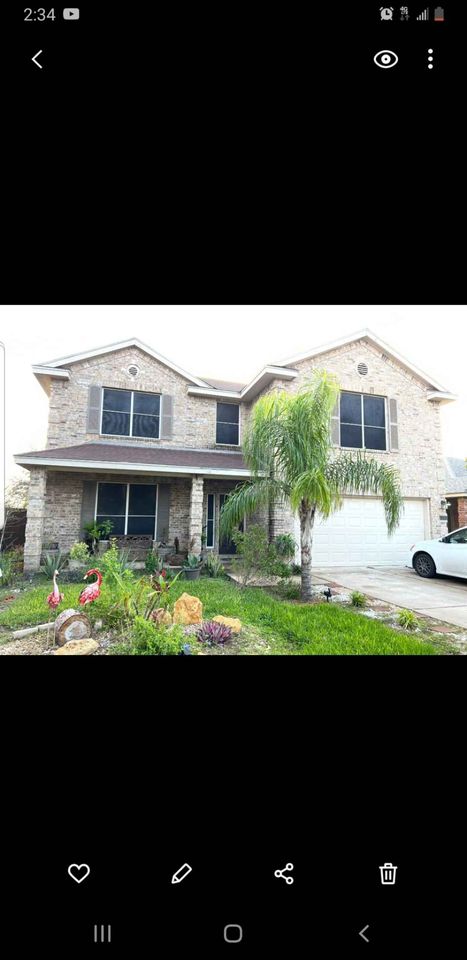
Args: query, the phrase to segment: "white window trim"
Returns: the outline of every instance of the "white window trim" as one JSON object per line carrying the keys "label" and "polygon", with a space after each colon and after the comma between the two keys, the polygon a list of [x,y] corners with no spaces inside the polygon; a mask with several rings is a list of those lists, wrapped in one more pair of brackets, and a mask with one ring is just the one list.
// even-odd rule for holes
{"label": "white window trim", "polygon": [[[162,394],[149,391],[133,390],[129,390],[124,388],[114,387],[106,387],[102,387],[101,403],[100,436],[107,437],[115,437],[132,439],[155,440],[161,439],[161,433],[162,407],[161,402]],[[104,403],[104,390],[121,390],[121,392],[130,393],[130,434],[110,434],[102,432],[103,412],[123,412],[121,411],[104,411],[103,403]],[[150,437],[144,437],[133,434],[134,393],[140,393],[159,397],[159,427],[158,436]],[[156,415],[150,414],[140,414],[146,416],[156,417]]]}
{"label": "white window trim", "polygon": [[[361,398],[361,413],[362,447],[350,447],[339,444],[339,448],[352,451],[359,450],[373,453],[382,454],[390,452],[388,442],[388,398],[378,394],[363,393],[359,394],[355,391],[341,390],[339,396],[339,439],[341,439],[341,430],[342,424],[352,426],[358,426],[358,424],[347,424],[347,422],[341,420],[340,407],[340,398],[343,393],[352,393]],[[377,427],[373,429],[384,429],[385,435],[385,449],[367,448],[365,444],[364,404],[364,397],[374,397],[378,399],[382,399],[384,403],[385,423],[384,427]]]}
{"label": "white window trim", "polygon": [[[135,483],[115,481],[105,481],[96,481],[95,511],[94,509],[94,521],[97,522],[97,511],[99,488],[99,484],[104,483],[122,486],[126,486],[125,511],[125,520],[123,536],[128,536],[129,504],[129,492],[130,486],[154,486],[154,484],[148,482],[144,483]],[[156,488],[155,509],[153,540],[156,539],[158,512],[158,504],[159,484],[155,484]],[[142,516],[151,516],[148,514],[140,515],[132,514],[131,517]],[[108,536],[112,538],[112,532]],[[138,536],[136,533],[130,536]]]}
{"label": "white window trim", "polygon": [[[216,446],[233,447],[241,447],[241,408],[240,404],[232,403],[229,404],[229,401],[222,401],[218,400],[220,401],[216,401]],[[217,441],[217,427],[218,423],[220,423],[238,426],[238,443],[235,444],[233,443],[228,444]],[[222,403],[238,407],[238,424],[233,423],[229,421],[218,421],[217,412],[218,407],[219,403]]]}
{"label": "white window trim", "polygon": [[[216,540],[216,493],[207,493],[206,512],[206,549],[215,550]],[[210,546],[207,542],[207,536],[209,517],[209,497],[213,498],[213,540],[212,544]]]}

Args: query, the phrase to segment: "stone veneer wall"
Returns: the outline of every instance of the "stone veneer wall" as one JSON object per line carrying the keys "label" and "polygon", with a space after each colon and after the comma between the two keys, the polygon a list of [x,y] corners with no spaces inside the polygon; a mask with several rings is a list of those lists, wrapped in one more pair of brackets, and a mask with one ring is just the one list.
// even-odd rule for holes
{"label": "stone veneer wall", "polygon": [[[440,404],[427,399],[428,387],[420,379],[389,358],[384,361],[380,351],[365,341],[361,340],[335,349],[321,356],[302,361],[294,365],[300,375],[291,382],[274,381],[267,390],[280,389],[295,393],[304,385],[314,370],[323,369],[336,375],[342,390],[370,393],[396,399],[398,404],[399,451],[369,451],[368,455],[383,463],[395,465],[400,475],[403,496],[429,499],[431,530],[426,531],[429,537],[441,536],[447,532],[447,523],[439,502],[445,495],[445,471],[442,453]],[[274,505],[271,511],[271,537],[283,532],[293,532],[293,519],[288,508]],[[366,362],[369,374],[362,377],[356,369],[359,362]],[[251,404],[244,416],[247,422],[251,409]]]}
{"label": "stone veneer wall", "polygon": [[[238,451],[239,447],[228,447],[216,444],[216,400],[188,395],[187,390],[190,383],[177,373],[135,347],[109,353],[70,365],[70,381],[51,380],[47,447],[56,447],[91,441],[116,439],[127,444],[205,448]],[[141,438],[107,437],[87,433],[88,388],[91,383],[101,386],[169,394],[173,397],[173,439],[158,440]],[[138,365],[139,374],[134,378],[127,372],[129,365]],[[242,429],[242,405],[240,405],[240,437]]]}

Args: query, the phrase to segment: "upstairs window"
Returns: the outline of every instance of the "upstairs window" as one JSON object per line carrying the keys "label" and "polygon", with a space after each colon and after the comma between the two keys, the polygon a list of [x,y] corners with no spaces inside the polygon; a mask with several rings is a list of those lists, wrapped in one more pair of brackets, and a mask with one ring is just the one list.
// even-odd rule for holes
{"label": "upstairs window", "polygon": [[340,447],[356,448],[374,450],[386,450],[386,410],[384,397],[351,393],[341,392],[340,399]]}
{"label": "upstairs window", "polygon": [[239,445],[239,408],[238,404],[222,403],[218,402],[217,407],[216,436],[216,443],[226,445]]}
{"label": "upstairs window", "polygon": [[101,435],[108,435],[158,439],[160,435],[160,394],[104,388],[103,395]]}

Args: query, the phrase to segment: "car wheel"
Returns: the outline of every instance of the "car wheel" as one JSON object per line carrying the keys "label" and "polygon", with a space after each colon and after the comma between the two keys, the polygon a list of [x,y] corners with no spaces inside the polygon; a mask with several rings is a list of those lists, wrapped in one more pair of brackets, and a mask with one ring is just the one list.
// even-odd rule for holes
{"label": "car wheel", "polygon": [[435,576],[436,572],[436,566],[431,556],[426,553],[420,553],[415,556],[413,563],[414,568],[418,575],[425,578],[430,578]]}

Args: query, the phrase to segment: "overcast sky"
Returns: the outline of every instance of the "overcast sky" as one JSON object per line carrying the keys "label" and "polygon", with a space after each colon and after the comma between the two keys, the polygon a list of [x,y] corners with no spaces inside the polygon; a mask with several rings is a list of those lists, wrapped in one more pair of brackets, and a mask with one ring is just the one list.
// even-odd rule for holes
{"label": "overcast sky", "polygon": [[83,306],[5,306],[0,308],[0,339],[6,346],[6,474],[19,473],[12,460],[13,453],[45,447],[47,420],[47,397],[31,372],[31,365],[136,336],[194,375],[247,382],[267,363],[281,360],[367,327],[410,361],[458,396],[458,401],[443,407],[444,450],[449,455],[463,457],[467,455],[467,383],[466,368],[467,306]]}

